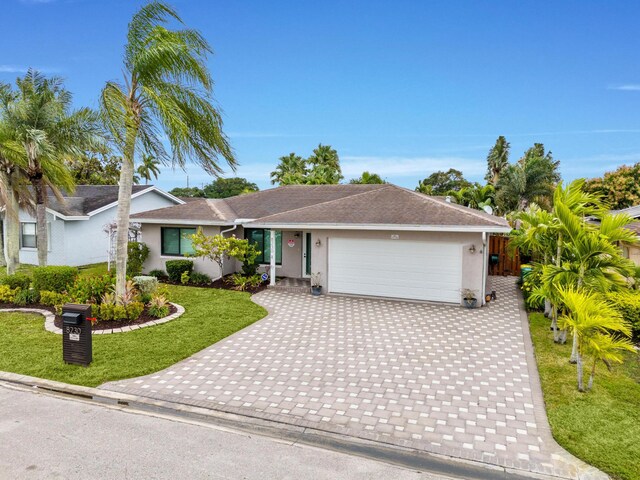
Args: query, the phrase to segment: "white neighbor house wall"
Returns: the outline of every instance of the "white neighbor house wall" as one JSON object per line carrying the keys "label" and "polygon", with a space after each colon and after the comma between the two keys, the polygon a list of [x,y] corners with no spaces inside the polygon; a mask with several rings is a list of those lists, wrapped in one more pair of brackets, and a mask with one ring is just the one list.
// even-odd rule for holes
{"label": "white neighbor house wall", "polygon": [[[63,220],[48,212],[47,219],[50,228],[48,261],[48,265],[63,265],[78,266],[107,261],[109,241],[108,234],[103,231],[105,225],[115,220],[118,206],[114,205],[110,208],[94,215],[87,220]],[[135,213],[175,205],[176,203],[167,197],[155,191],[151,191],[132,199],[131,208],[131,213]],[[20,262],[26,264],[38,264],[37,249],[33,248],[20,248]],[[20,215],[20,222],[36,222],[35,218],[21,210]]]}

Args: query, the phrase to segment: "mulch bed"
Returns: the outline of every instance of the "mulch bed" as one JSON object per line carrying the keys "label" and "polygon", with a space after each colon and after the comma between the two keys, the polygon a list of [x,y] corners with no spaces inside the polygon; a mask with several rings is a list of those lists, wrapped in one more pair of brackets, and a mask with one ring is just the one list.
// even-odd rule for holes
{"label": "mulch bed", "polygon": [[[214,288],[227,290],[231,290],[238,291],[234,288],[234,284],[230,280],[230,275],[226,275],[224,278],[218,279],[211,283],[205,284],[192,284],[184,285],[179,282],[173,282],[167,279],[160,280],[161,283],[180,286],[189,286],[203,288]],[[250,287],[245,290],[247,292],[251,294],[255,294],[262,291],[267,289],[268,285],[268,282],[264,282],[259,286],[254,288]]]}
{"label": "mulch bed", "polygon": [[[93,324],[92,330],[99,330],[114,329],[134,325],[139,325],[159,319],[148,314],[148,309],[146,306],[142,314],[135,321],[117,321],[113,320],[109,321],[99,321]],[[0,303],[0,308],[28,308],[46,310],[55,314],[55,309],[50,306],[38,304],[31,304],[23,306],[11,303]],[[60,315],[56,315],[54,325],[59,328],[62,328],[62,318]],[[169,306],[169,315],[176,313],[178,308],[171,304]]]}

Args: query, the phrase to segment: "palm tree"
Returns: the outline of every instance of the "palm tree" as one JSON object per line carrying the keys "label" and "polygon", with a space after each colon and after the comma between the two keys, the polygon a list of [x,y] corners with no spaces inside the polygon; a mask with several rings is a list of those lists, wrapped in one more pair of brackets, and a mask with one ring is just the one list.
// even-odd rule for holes
{"label": "palm tree", "polygon": [[487,156],[487,162],[488,170],[485,179],[491,185],[495,187],[498,183],[501,172],[508,167],[510,144],[504,136],[499,136],[496,141],[495,145],[492,147]]}
{"label": "palm tree", "polygon": [[[4,262],[2,266],[6,266],[8,275],[14,273],[19,265],[19,212],[20,204],[28,210],[33,212],[31,191],[27,188],[28,182],[26,170],[28,164],[25,151],[21,144],[12,136],[13,132],[7,128],[7,124],[0,117],[0,202],[4,208],[4,236],[6,236],[6,256],[3,236],[0,232],[0,239],[1,257]],[[10,92],[7,86],[0,85],[0,99],[6,99]]]}
{"label": "palm tree", "polygon": [[598,333],[589,338],[586,344],[586,353],[592,357],[592,366],[587,387],[588,391],[592,389],[594,381],[597,364],[600,362],[604,363],[607,368],[611,371],[611,364],[616,363],[620,364],[623,363],[623,358],[620,354],[624,351],[635,352],[633,344],[626,338],[619,336],[608,335]]}
{"label": "palm tree", "polygon": [[142,160],[137,170],[138,175],[145,180],[145,185],[148,185],[149,181],[150,181],[152,176],[157,179],[160,172],[159,166],[160,164],[154,157],[150,155],[145,154],[142,156]]}
{"label": "palm tree", "polygon": [[280,157],[278,166],[276,168],[270,175],[272,184],[288,185],[293,184],[300,184],[305,183],[305,179],[307,174],[306,163],[304,159],[292,152],[289,155]]}
{"label": "palm tree", "polygon": [[71,111],[72,96],[64,87],[61,78],[47,78],[31,68],[23,78],[17,80],[17,93],[2,102],[2,114],[13,136],[24,148],[27,160],[26,173],[33,189],[36,207],[38,263],[46,266],[48,249],[47,234],[46,207],[49,189],[61,199],[60,188],[73,192],[74,186],[73,178],[64,162],[74,156],[80,156],[86,150],[95,146],[101,142],[101,138],[96,114],[87,108]]}
{"label": "palm tree", "polygon": [[365,170],[360,177],[356,178],[350,180],[349,184],[384,184],[387,182],[382,179],[379,175],[375,173],[371,173]]}
{"label": "palm tree", "polygon": [[330,146],[319,144],[317,148],[313,150],[312,155],[307,159],[307,163],[311,166],[310,177],[310,183],[316,184],[320,183],[337,184],[343,179],[337,151]]}
{"label": "palm tree", "polygon": [[[576,340],[577,349],[576,358],[578,391],[585,392],[583,376],[583,355],[587,352],[593,352],[600,336],[606,336],[616,332],[628,337],[630,333],[630,329],[615,306],[601,297],[598,293],[575,288],[561,288],[559,291],[566,313],[560,317],[559,321],[562,327],[570,330]],[[605,346],[602,342],[599,346],[605,350],[611,351],[612,346]]]}
{"label": "palm tree", "polygon": [[558,171],[559,161],[554,161],[550,152],[545,152],[543,144],[534,144],[516,164],[510,164],[502,171],[496,186],[496,204],[501,212],[506,212],[520,210],[524,210],[530,202],[534,202],[546,208],[551,208],[551,200],[556,183],[561,179]]}
{"label": "palm tree", "polygon": [[[199,32],[189,29],[170,29],[165,26],[170,20],[183,24],[177,13],[163,2],[153,1],[143,6],[130,21],[124,55],[124,83],[109,81],[102,90],[100,102],[104,120],[123,158],[120,175],[117,220],[116,265],[116,293],[121,296],[125,289],[129,222],[135,156],[138,149],[142,149],[163,163],[170,163],[184,167],[188,159],[192,159],[207,172],[217,176],[224,172],[218,160],[221,156],[231,168],[235,170],[236,160],[227,138],[222,131],[222,117],[213,105],[212,89],[213,83],[205,61],[212,49]],[[161,130],[169,140],[171,153],[167,152],[158,136]]]}

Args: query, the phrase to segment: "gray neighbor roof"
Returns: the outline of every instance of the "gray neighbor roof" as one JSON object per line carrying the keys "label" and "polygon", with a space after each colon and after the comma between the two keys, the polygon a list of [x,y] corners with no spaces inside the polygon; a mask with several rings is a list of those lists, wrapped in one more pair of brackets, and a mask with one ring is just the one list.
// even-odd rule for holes
{"label": "gray neighbor roof", "polygon": [[[58,200],[50,190],[48,197],[48,208],[66,216],[86,216],[92,212],[117,201],[119,187],[115,185],[78,185],[72,195],[63,192],[63,201]],[[149,189],[153,185],[133,185],[133,193]]]}
{"label": "gray neighbor roof", "polygon": [[165,223],[178,224],[182,222],[225,225],[236,223],[265,227],[308,225],[332,227],[343,225],[364,226],[380,225],[413,227],[426,226],[508,230],[510,225],[505,219],[477,210],[451,203],[440,197],[432,197],[391,184],[373,185],[345,184],[341,185],[290,185],[223,199],[204,199],[174,206],[133,214],[130,219],[143,223]]}

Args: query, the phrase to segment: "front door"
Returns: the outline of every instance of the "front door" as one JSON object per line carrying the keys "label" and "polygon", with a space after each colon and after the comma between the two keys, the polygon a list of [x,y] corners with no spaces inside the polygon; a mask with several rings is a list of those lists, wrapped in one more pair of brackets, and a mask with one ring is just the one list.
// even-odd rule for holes
{"label": "front door", "polygon": [[302,265],[302,274],[303,278],[309,278],[311,275],[311,232],[303,232]]}

